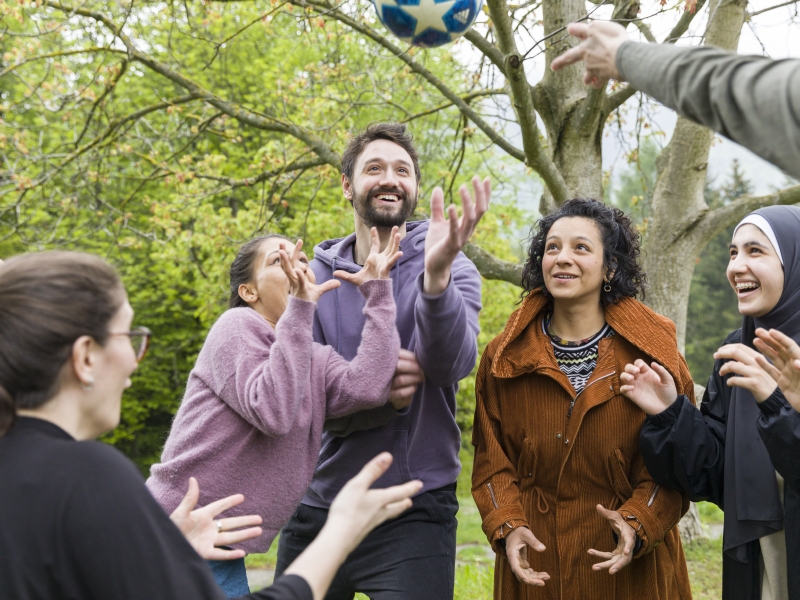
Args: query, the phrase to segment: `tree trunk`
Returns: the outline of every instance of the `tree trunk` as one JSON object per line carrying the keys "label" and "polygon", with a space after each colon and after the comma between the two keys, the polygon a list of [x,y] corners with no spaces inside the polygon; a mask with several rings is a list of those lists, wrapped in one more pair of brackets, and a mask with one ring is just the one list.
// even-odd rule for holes
{"label": "tree trunk", "polygon": [[[644,265],[649,284],[647,303],[656,311],[670,318],[676,323],[679,349],[684,350],[689,292],[696,259],[708,239],[699,223],[709,209],[703,197],[709,151],[713,136],[712,131],[679,117],[673,136],[657,162],[658,176],[652,205],[651,220],[646,224]],[[711,17],[706,32],[706,44],[735,51],[746,14],[746,0],[714,0],[709,7]],[[684,542],[689,543],[703,535],[696,506],[692,504],[691,508],[681,522],[680,527]]]}

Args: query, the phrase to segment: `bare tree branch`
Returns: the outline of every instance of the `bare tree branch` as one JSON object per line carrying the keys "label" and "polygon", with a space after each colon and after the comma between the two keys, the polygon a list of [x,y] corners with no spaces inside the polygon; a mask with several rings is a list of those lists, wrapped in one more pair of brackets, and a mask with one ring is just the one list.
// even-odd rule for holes
{"label": "bare tree branch", "polygon": [[106,15],[78,7],[70,7],[54,0],[47,0],[46,5],[65,12],[91,18],[105,25],[126,47],[129,57],[146,66],[217,108],[224,113],[243,123],[262,130],[284,133],[296,138],[304,143],[329,164],[339,169],[341,163],[339,155],[327,144],[317,136],[291,122],[287,123],[273,117],[260,115],[217,96],[195,82],[139,51],[127,35]]}
{"label": "bare tree branch", "polygon": [[195,173],[194,176],[199,179],[206,179],[220,182],[232,189],[252,186],[282,174],[299,170],[303,170],[327,164],[325,160],[320,158],[304,161],[295,161],[277,169],[261,173],[257,176],[240,179],[206,175]]}
{"label": "bare tree branch", "polygon": [[124,51],[105,47],[92,47],[88,48],[67,51],[63,51],[41,54],[10,65],[0,72],[0,78],[18,69],[24,65],[33,62],[50,58],[56,58],[60,57],[87,53],[104,52],[126,54]]}
{"label": "bare tree branch", "polygon": [[463,250],[465,254],[476,266],[479,272],[485,279],[505,281],[521,287],[523,265],[520,263],[515,263],[498,259],[485,250],[474,244],[468,243]]}
{"label": "bare tree branch", "polygon": [[505,139],[474,110],[453,91],[431,72],[412,58],[407,51],[402,50],[386,38],[368,26],[354,19],[348,15],[320,0],[291,0],[293,4],[304,7],[309,7],[321,14],[326,14],[368,37],[391,52],[410,67],[414,72],[421,76],[449,100],[499,147],[513,157],[524,162],[526,158],[525,154]]}
{"label": "bare tree branch", "polygon": [[[507,93],[505,89],[499,88],[501,89],[481,90],[460,96],[466,103],[476,98],[493,95],[503,95]],[[406,123],[419,118],[430,115],[455,105],[451,102],[447,102],[435,107],[407,117],[399,122]]]}
{"label": "bare tree branch", "polygon": [[703,231],[703,235],[710,237],[737,222],[752,211],[765,206],[774,205],[787,205],[800,203],[800,185],[795,185],[773,193],[761,196],[746,195],[729,204],[716,209],[705,214],[697,225]]}
{"label": "bare tree branch", "polygon": [[559,204],[567,200],[568,194],[567,186],[561,174],[543,144],[536,120],[536,114],[530,87],[524,69],[524,64],[516,47],[511,20],[505,0],[488,0],[487,3],[494,26],[500,52],[504,55],[505,70],[518,123],[522,131],[523,146],[525,151],[525,162],[541,176],[555,201]]}
{"label": "bare tree branch", "polygon": [[707,0],[697,0],[694,11],[684,11],[684,12],[676,25],[663,41],[663,43],[669,43],[674,44],[681,37],[682,37],[695,17],[701,11]]}
{"label": "bare tree branch", "polygon": [[615,110],[625,102],[638,91],[630,85],[626,85],[625,87],[621,88],[607,96],[603,107],[603,111],[606,116]]}
{"label": "bare tree branch", "polygon": [[748,13],[748,19],[753,17],[770,11],[779,8],[791,5],[796,4],[798,0],[789,0],[791,1],[781,3],[767,8]]}
{"label": "bare tree branch", "polygon": [[502,52],[493,44],[474,29],[472,27],[463,37],[470,42],[480,51],[505,75],[505,58]]}

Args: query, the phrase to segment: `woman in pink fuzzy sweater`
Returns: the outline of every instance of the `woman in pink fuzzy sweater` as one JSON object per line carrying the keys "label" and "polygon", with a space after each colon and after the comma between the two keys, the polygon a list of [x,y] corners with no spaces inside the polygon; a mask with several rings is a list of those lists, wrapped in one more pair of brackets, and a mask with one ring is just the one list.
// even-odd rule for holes
{"label": "woman in pink fuzzy sweater", "polygon": [[[389,271],[399,257],[399,236],[394,230],[389,245],[380,253],[377,232],[373,229],[373,248],[362,271],[354,275],[338,270],[335,276],[354,282],[366,298],[364,312],[366,319],[357,356],[349,363],[330,347],[312,342],[312,325],[317,299],[340,284],[336,279],[317,286],[300,241],[295,246],[280,236],[267,236],[244,244],[231,268],[231,306],[212,327],[188,380],[186,391],[167,440],[160,462],[152,466],[147,486],[167,512],[172,512],[182,500],[190,475],[197,478],[201,492],[200,505],[240,492],[246,498],[226,516],[258,514],[263,518],[263,536],[234,545],[248,552],[265,552],[303,497],[316,466],[324,420],[386,404],[399,353],[400,341],[395,325],[396,310]],[[248,592],[243,559],[230,561],[210,561],[218,581],[229,597]]]}

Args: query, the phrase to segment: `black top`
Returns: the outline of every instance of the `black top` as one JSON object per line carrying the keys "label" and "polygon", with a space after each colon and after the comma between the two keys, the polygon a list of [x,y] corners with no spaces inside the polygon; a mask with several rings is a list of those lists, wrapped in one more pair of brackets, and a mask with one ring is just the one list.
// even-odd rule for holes
{"label": "black top", "polygon": [[[748,480],[738,481],[731,477],[733,471],[725,467],[731,454],[729,446],[741,442],[732,438],[730,428],[731,407],[735,402],[733,390],[726,384],[731,375],[721,376],[719,372],[725,361],[718,358],[698,411],[683,395],[661,414],[647,417],[642,427],[640,439],[640,450],[647,469],[655,481],[663,486],[683,491],[694,501],[706,500],[716,504],[725,511],[725,542],[727,546],[729,519],[758,511],[764,505],[756,501],[749,506],[728,506],[726,499],[740,500],[725,489],[753,485]],[[759,439],[766,449],[767,457],[759,468],[769,475],[769,484],[777,489],[775,469],[785,478],[783,519],[776,529],[785,529],[787,551],[789,600],[800,600],[800,571],[791,567],[800,563],[800,460],[800,414],[789,405],[777,387],[775,391],[766,401],[757,404],[755,426]],[[724,552],[723,557],[723,600],[750,600],[761,597],[761,576],[759,563],[760,547],[757,539],[736,547],[738,553]],[[740,343],[741,329],[726,337],[725,344]],[[760,487],[757,491],[766,496],[770,490]]]}
{"label": "black top", "polygon": [[[218,587],[206,562],[198,555],[150,494],[134,465],[114,448],[96,441],[78,442],[56,425],[40,419],[20,417],[0,442],[0,597],[18,600],[98,599],[169,600],[188,598],[200,600],[223,600],[226,596]],[[263,600],[312,600],[312,593],[306,581],[298,576],[284,576],[271,588],[245,597]]]}

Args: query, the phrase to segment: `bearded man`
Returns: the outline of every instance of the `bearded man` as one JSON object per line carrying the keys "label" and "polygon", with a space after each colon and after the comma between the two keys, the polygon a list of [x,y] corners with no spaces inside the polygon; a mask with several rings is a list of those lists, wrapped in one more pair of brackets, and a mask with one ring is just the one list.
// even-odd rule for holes
{"label": "bearded man", "polygon": [[[443,190],[436,188],[432,194],[430,221],[408,222],[416,207],[421,183],[417,152],[404,124],[378,122],[351,140],[342,157],[342,190],[354,208],[355,232],[345,238],[326,241],[317,246],[311,266],[319,284],[332,278],[335,270],[359,272],[370,251],[372,226],[377,228],[383,250],[394,226],[400,228],[402,256],[391,272],[402,349],[390,397],[384,407],[328,422],[316,472],[306,496],[280,536],[277,571],[278,575],[314,540],[324,524],[331,501],[346,482],[377,453],[388,450],[395,458],[390,468],[374,485],[384,487],[415,479],[425,484],[409,511],[373,531],[342,565],[325,599],[329,600],[352,599],[360,591],[374,600],[407,599],[449,600],[453,598],[457,500],[454,486],[459,472],[460,432],[455,419],[457,383],[473,369],[477,355],[478,315],[481,308],[481,279],[473,263],[461,252],[489,204],[490,181],[473,178],[474,202],[466,186],[460,188],[464,211],[460,219],[452,204],[445,219]],[[320,298],[314,324],[315,341],[332,346],[349,361],[356,355],[364,320],[364,299],[355,286],[343,280],[341,287]]]}

